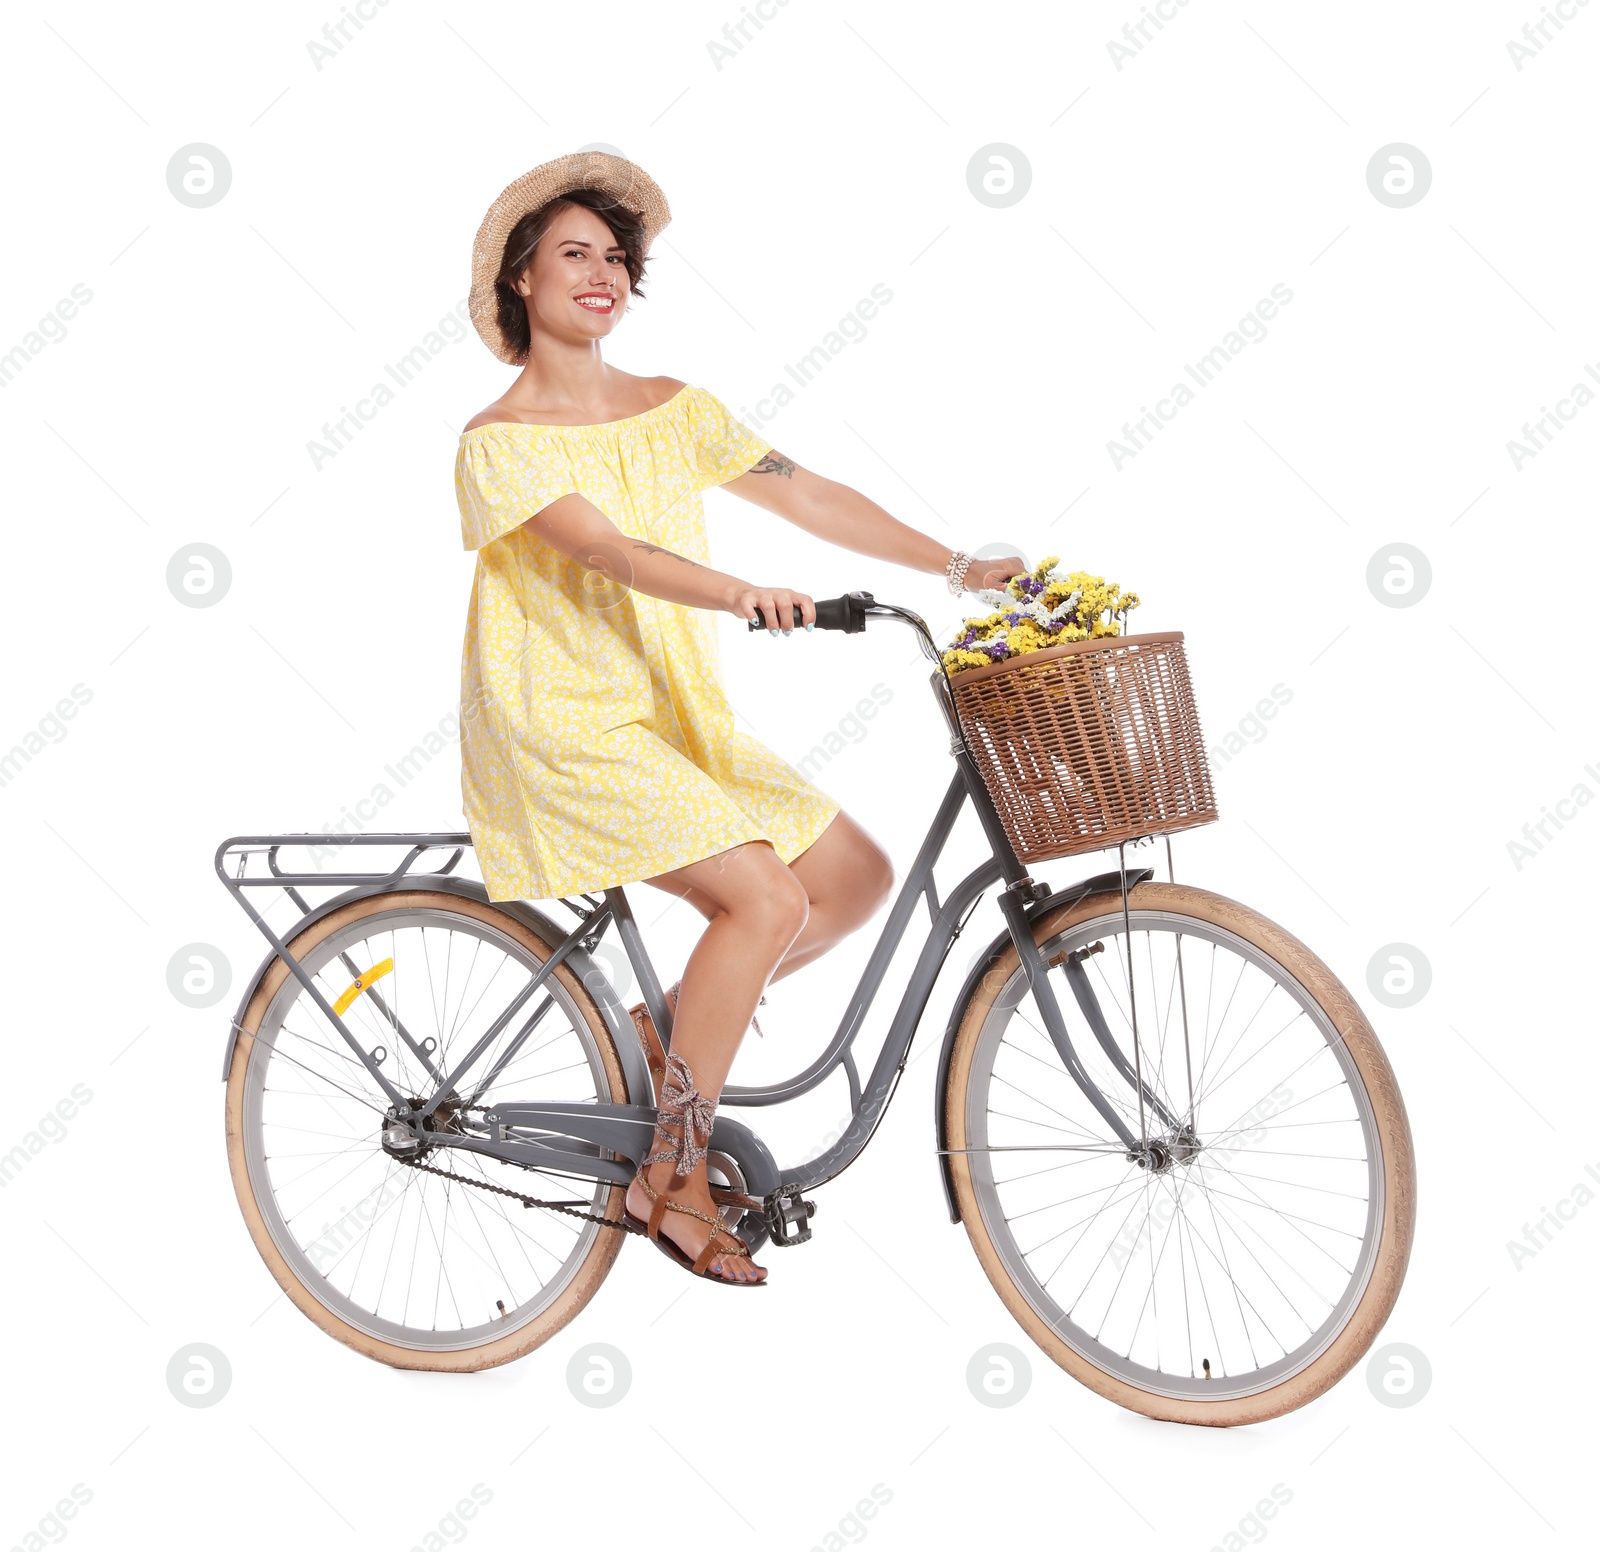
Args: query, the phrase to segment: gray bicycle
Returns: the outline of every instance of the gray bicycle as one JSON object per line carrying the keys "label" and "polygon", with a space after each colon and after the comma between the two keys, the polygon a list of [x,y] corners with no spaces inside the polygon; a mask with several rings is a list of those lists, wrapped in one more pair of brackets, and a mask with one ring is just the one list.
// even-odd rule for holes
{"label": "gray bicycle", "polygon": [[[976,957],[944,1022],[935,1087],[935,1154],[951,1222],[964,1224],[984,1271],[1018,1323],[1051,1359],[1105,1398],[1154,1418],[1222,1426],[1265,1420],[1307,1403],[1342,1377],[1369,1347],[1396,1301],[1410,1251],[1415,1207],[1415,1161],[1404,1107],[1389,1063],[1356,1001],[1308,947],[1251,909],[1187,884],[1162,882],[1119,849],[1117,868],[1052,891],[1019,862],[966,743],[942,667],[931,676],[957,768],[832,1038],[807,1069],[778,1084],[724,1087],[710,1143],[710,1175],[728,1225],[755,1250],[813,1242],[814,1193],[860,1155],[889,1106],[945,956],[992,885],[1006,926]],[[256,1247],[290,1300],[329,1335],[398,1368],[467,1371],[509,1362],[551,1339],[593,1296],[624,1244],[623,1195],[656,1119],[651,1077],[632,1022],[594,951],[613,927],[656,1028],[670,1041],[671,1012],[622,887],[563,899],[571,929],[526,902],[491,903],[481,884],[456,874],[467,834],[293,834],[233,836],[216,851],[217,874],[272,946],[237,1008],[225,1056],[227,1147],[237,1196]],[[842,1071],[852,1121],[817,1158],[780,1165],[755,1128],[731,1114],[795,1100]],[[852,1048],[919,904],[931,922],[875,1063],[863,1082]],[[937,666],[939,650],[918,615],[858,592],[815,604],[817,628],[862,632],[872,620],[908,624]],[[973,804],[991,851],[941,902],[932,874],[965,804]]]}

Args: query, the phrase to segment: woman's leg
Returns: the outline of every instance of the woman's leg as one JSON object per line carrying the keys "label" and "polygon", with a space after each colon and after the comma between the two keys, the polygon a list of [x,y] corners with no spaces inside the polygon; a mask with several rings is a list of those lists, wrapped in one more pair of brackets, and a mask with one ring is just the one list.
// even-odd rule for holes
{"label": "woman's leg", "polygon": [[820,837],[788,865],[807,891],[810,907],[806,925],[771,978],[776,980],[813,961],[873,918],[890,897],[896,880],[893,861],[858,823],[842,810],[836,814]]}
{"label": "woman's leg", "polygon": [[[806,890],[810,910],[803,928],[768,979],[774,982],[818,958],[874,917],[893,893],[895,875],[892,860],[857,822],[840,810],[819,838],[787,866]],[[712,897],[690,882],[678,886],[660,885],[683,898],[709,920],[718,912]],[[704,860],[715,865],[719,857]]]}
{"label": "woman's leg", "polygon": [[[766,841],[755,841],[645,880],[680,897],[690,891],[709,906],[710,919],[685,968],[674,1018],[670,1056],[687,1064],[689,1085],[715,1104],[768,979],[806,926],[809,908],[806,888]],[[646,1178],[653,1189],[708,1214],[714,1211],[703,1157],[685,1176],[677,1174],[674,1161],[663,1160],[648,1168]],[[711,1237],[711,1225],[686,1213],[667,1212],[659,1229],[693,1258]],[[711,1264],[711,1272],[732,1280],[762,1280],[767,1273],[748,1258],[730,1254]],[[652,1203],[636,1179],[627,1191],[628,1212],[648,1219]],[[652,1153],[677,1147],[677,1137],[657,1127]]]}

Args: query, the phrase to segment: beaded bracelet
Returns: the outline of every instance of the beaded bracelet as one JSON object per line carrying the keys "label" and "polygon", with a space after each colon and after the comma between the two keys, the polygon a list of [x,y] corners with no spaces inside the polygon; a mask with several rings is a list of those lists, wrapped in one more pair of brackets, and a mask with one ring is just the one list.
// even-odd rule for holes
{"label": "beaded bracelet", "polygon": [[953,552],[946,568],[947,587],[952,595],[959,596],[964,590],[964,578],[973,557],[965,552],[957,550]]}

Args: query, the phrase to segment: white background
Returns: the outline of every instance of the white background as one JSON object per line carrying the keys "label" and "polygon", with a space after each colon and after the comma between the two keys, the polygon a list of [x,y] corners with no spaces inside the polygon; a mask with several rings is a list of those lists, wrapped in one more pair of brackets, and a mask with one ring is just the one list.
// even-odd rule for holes
{"label": "white background", "polygon": [[[4,1151],[81,1083],[93,1099],[3,1187],[8,1418],[2,1546],[24,1541],[76,1482],[94,1496],[64,1528],[73,1545],[416,1546],[476,1483],[493,1494],[466,1539],[516,1545],[554,1536],[819,1547],[877,1483],[893,1496],[861,1530],[881,1547],[1000,1542],[1220,1546],[1276,1483],[1293,1497],[1262,1530],[1275,1545],[1570,1543],[1588,1522],[1595,1205],[1518,1270],[1506,1246],[1599,1163],[1589,972],[1599,808],[1573,806],[1518,863],[1507,845],[1600,767],[1591,688],[1595,407],[1518,468],[1506,445],[1600,362],[1594,283],[1594,98],[1600,6],[1580,10],[1518,69],[1507,51],[1535,4],[1187,5],[1118,69],[1108,49],[1139,4],[950,8],[792,0],[719,67],[708,47],[740,5],[385,5],[318,69],[307,46],[339,12],[331,4],[8,7],[0,351],[10,351],[78,283],[93,297],[2,389],[8,576],[1,748],[21,743],[78,684],[91,695],[0,787],[7,842]],[[708,386],[783,451],[954,546],[1006,545],[1137,588],[1142,629],[1182,628],[1213,747],[1280,684],[1291,699],[1216,771],[1223,821],[1177,842],[1178,875],[1257,906],[1315,947],[1362,1001],[1396,1067],[1416,1136],[1421,1194],[1412,1268],[1384,1334],[1428,1355],[1432,1390],[1411,1408],[1380,1406],[1360,1365],[1326,1397],[1271,1424],[1222,1432],[1155,1424],[1095,1398],[1025,1341],[944,1210],[933,1152],[933,1052],[958,979],[1000,921],[987,902],[947,961],[895,1103],[867,1155],[819,1196],[815,1238],[753,1299],[702,1289],[632,1242],[580,1319],[520,1363],[465,1379],[392,1372],[331,1341],[281,1298],[246,1234],[225,1168],[220,1069],[228,1017],[265,947],[211,871],[223,836],[329,826],[454,707],[469,575],[450,479],[459,429],[512,375],[468,333],[318,471],[307,444],[466,297],[471,238],[495,193],[532,165],[593,142],[619,147],[663,184],[674,214],[608,360]],[[722,618],[724,664],[742,727],[797,762],[879,682],[893,699],[816,777],[907,867],[951,771],[923,661],[903,631],[773,640]],[[832,549],[721,492],[707,518],[721,568],[823,597],[860,586],[921,611],[945,640],[959,617],[940,580]],[[821,1047],[877,929],[775,988],[734,1082],[797,1070]],[[1280,282],[1294,298],[1148,448],[1117,468],[1107,445]],[[879,281],[893,301],[773,420],[754,406]],[[449,748],[383,810],[383,829],[460,829],[459,762]],[[1028,1350],[1033,1383],[1013,1408],[980,1407],[964,1382],[971,1356],[996,1341]],[[166,1389],[168,1359],[198,1341],[228,1355],[232,1388],[214,1408],[182,1408]],[[608,1411],[572,1399],[566,1365],[590,1341],[629,1355],[633,1389]],[[232,586],[213,608],[183,608],[166,586],[169,559],[199,541],[227,555]],[[225,199],[190,209],[167,191],[168,160],[195,141],[221,149],[233,172]],[[1414,1007],[1387,1009],[1368,991],[1368,962],[1394,942],[1422,951],[1433,983]],[[1392,209],[1368,190],[1368,161],[1394,141],[1420,149],[1433,170],[1426,198]],[[223,951],[233,986],[204,1011],[168,993],[168,961],[197,941]],[[1427,556],[1432,586],[1409,607],[1386,607],[1366,585],[1369,559],[1399,542]],[[996,209],[969,192],[968,163],[994,142],[1017,148],[1032,170],[1026,197]],[[701,921],[642,884],[630,892],[669,981]],[[840,1124],[834,1083],[767,1132],[784,1159]],[[982,855],[969,817],[939,872],[945,888]],[[870,1064],[904,957],[858,1048]],[[1099,862],[1038,870],[1056,888]]]}

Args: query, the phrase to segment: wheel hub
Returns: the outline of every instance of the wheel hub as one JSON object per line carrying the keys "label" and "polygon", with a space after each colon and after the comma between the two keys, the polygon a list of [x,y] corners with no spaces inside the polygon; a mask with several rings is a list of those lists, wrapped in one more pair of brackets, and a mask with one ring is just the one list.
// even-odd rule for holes
{"label": "wheel hub", "polygon": [[430,1135],[463,1135],[462,1110],[459,1100],[443,1100],[430,1116],[417,1120],[414,1114],[423,1108],[425,1101],[412,1096],[408,1101],[409,1118],[404,1118],[393,1108],[387,1113],[381,1136],[382,1147],[390,1156],[410,1161],[425,1156],[435,1146],[428,1139]]}
{"label": "wheel hub", "polygon": [[1143,1151],[1130,1151],[1126,1158],[1154,1174],[1168,1173],[1176,1164],[1187,1164],[1202,1151],[1202,1145],[1191,1127],[1185,1125],[1160,1137],[1151,1139]]}

